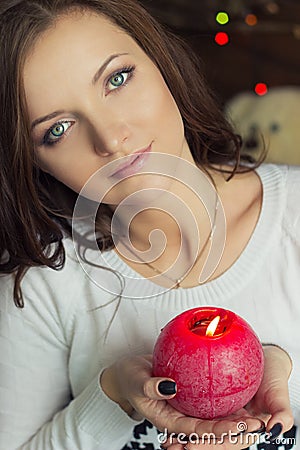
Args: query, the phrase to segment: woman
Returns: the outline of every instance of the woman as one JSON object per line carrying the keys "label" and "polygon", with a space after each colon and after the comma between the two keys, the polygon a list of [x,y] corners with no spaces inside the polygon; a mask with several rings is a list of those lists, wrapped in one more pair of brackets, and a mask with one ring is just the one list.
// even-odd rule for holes
{"label": "woman", "polygon": [[[250,441],[208,443],[191,443],[187,437],[192,434],[237,432],[237,426],[242,420],[250,433],[261,429],[262,420],[272,440],[288,430],[300,420],[299,389],[297,379],[299,364],[295,358],[298,329],[296,324],[299,253],[298,213],[296,209],[299,175],[297,169],[241,164],[238,138],[234,135],[200,76],[198,67],[175,37],[168,35],[136,2],[129,0],[10,0],[1,4],[1,186],[1,307],[0,449],[117,449],[146,448],[195,449],[200,447],[245,448]],[[151,356],[155,339],[166,322],[183,310],[206,304],[218,305],[234,310],[250,322],[265,345],[265,373],[259,391],[247,407],[231,417],[210,421],[186,417],[169,406],[166,400],[177,394],[174,380],[151,377]],[[162,439],[155,427],[163,433],[187,434],[186,444],[178,438]],[[92,239],[86,236],[96,221],[98,253]],[[292,357],[294,369],[290,381],[293,415],[289,405],[288,383]],[[85,252],[78,257],[71,236]],[[281,276],[288,264],[289,273]]]}

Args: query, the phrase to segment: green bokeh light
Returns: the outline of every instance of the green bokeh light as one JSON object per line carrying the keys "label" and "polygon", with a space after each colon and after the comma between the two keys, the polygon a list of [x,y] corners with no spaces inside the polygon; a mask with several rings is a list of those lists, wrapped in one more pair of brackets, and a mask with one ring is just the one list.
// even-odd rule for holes
{"label": "green bokeh light", "polygon": [[218,12],[216,16],[216,20],[219,24],[223,25],[229,22],[229,17],[227,13],[225,12]]}

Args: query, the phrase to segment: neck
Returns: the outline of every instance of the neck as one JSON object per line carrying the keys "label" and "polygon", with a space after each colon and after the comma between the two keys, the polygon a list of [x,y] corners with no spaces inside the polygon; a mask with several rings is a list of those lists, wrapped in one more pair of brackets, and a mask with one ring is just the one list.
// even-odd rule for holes
{"label": "neck", "polygon": [[[118,219],[122,233],[117,249],[120,254],[127,259],[139,263],[149,263],[155,267],[161,272],[168,270],[169,278],[173,280],[179,280],[185,271],[192,267],[202,251],[202,247],[207,246],[212,229],[212,225],[216,203],[217,195],[211,184],[207,185],[207,175],[203,180],[203,172],[196,168],[193,172],[195,179],[191,177],[188,185],[177,180],[173,181],[164,192],[154,199],[141,199],[140,205],[128,206],[118,214]],[[130,224],[127,234],[123,232],[126,228],[126,224]]]}

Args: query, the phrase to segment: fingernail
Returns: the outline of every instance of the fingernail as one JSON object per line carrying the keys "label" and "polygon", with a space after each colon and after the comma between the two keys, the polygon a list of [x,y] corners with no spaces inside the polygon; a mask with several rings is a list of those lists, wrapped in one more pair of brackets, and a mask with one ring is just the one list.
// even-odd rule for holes
{"label": "fingernail", "polygon": [[277,423],[270,429],[269,434],[269,441],[272,442],[281,434],[283,428],[281,423]]}
{"label": "fingernail", "polygon": [[160,394],[165,395],[172,395],[176,393],[176,383],[172,381],[168,380],[164,380],[166,381],[161,381],[158,386],[158,391],[159,389]]}

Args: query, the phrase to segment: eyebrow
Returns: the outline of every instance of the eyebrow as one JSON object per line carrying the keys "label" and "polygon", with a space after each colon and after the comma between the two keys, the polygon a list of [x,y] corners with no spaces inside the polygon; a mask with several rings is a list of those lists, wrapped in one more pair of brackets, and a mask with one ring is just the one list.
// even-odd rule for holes
{"label": "eyebrow", "polygon": [[116,53],[118,54],[113,54],[108,57],[100,67],[97,71],[92,80],[92,84],[95,85],[103,73],[106,68],[110,63],[110,62],[116,58],[121,56],[128,55],[128,53]]}
{"label": "eyebrow", "polygon": [[[118,54],[113,54],[109,56],[99,68],[93,77],[92,81],[92,85],[95,85],[105,70],[106,68],[111,62],[114,59],[124,55],[128,55],[128,53],[116,53]],[[32,122],[31,129],[35,128],[38,125],[42,123],[50,120],[61,114],[65,113],[64,109],[63,110],[55,111],[51,113],[36,119]]]}
{"label": "eyebrow", "polygon": [[32,122],[31,129],[32,129],[41,123],[44,122],[48,121],[61,114],[65,112],[66,111],[61,110],[59,111],[55,111],[49,114],[44,116],[37,119]]}

